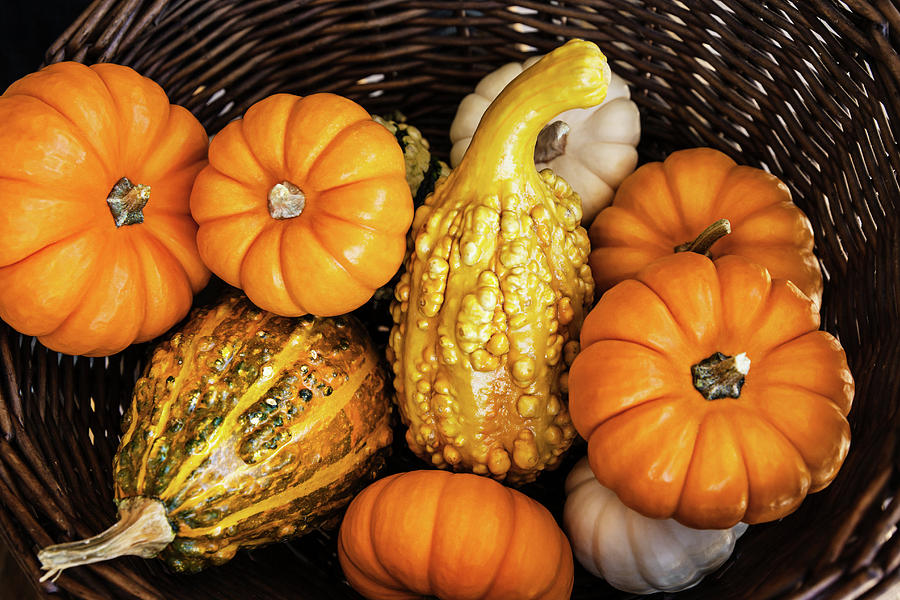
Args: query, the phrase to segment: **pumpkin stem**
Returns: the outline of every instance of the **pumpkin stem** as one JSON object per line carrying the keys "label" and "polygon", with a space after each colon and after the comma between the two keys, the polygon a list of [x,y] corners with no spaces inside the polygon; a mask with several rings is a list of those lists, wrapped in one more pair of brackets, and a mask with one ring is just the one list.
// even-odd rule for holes
{"label": "pumpkin stem", "polygon": [[132,183],[127,177],[121,177],[112,188],[107,198],[107,203],[117,228],[124,226],[143,223],[144,217],[142,211],[150,198],[150,186]]}
{"label": "pumpkin stem", "polygon": [[750,360],[746,353],[741,353],[733,357],[717,352],[692,366],[691,370],[694,386],[703,396],[707,400],[714,400],[727,397],[739,399],[741,390],[750,366]]}
{"label": "pumpkin stem", "polygon": [[538,136],[535,147],[534,158],[535,163],[546,163],[564,154],[570,129],[569,125],[563,121],[555,121],[543,128]]}
{"label": "pumpkin stem", "polygon": [[713,244],[725,235],[731,233],[731,225],[729,220],[725,219],[720,219],[710,225],[699,234],[695,240],[678,245],[674,249],[675,253],[688,251],[709,256],[709,250]]}
{"label": "pumpkin stem", "polygon": [[167,519],[165,508],[161,501],[144,497],[133,497],[122,500],[118,507],[119,521],[102,533],[89,539],[50,546],[40,551],[38,555],[42,568],[47,571],[40,581],[56,577],[66,568],[104,561],[126,555],[135,555],[144,558],[153,558],[174,540],[175,534]]}
{"label": "pumpkin stem", "polygon": [[306,202],[306,197],[300,188],[294,184],[288,181],[284,181],[273,186],[269,192],[268,197],[268,209],[271,217],[279,220],[292,218],[298,216],[303,212]]}

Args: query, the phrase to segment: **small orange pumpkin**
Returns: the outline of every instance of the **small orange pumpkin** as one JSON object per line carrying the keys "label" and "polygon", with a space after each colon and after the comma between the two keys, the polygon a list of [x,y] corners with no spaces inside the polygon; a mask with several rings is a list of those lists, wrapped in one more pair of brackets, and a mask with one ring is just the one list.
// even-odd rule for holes
{"label": "small orange pumpkin", "polygon": [[672,153],[665,161],[645,164],[623,181],[611,205],[597,216],[589,230],[592,249],[589,261],[598,292],[604,291],[622,280],[633,277],[641,268],[656,259],[667,255],[697,238],[706,227],[721,219],[731,222],[731,234],[715,242],[707,253],[714,259],[731,253],[744,256],[767,268],[774,279],[790,279],[819,306],[823,287],[821,271],[813,251],[814,240],[811,225],[805,214],[793,203],[788,187],[774,176],[759,169],[738,165],[723,153],[710,148],[695,148]]}
{"label": "small orange pumpkin", "polygon": [[205,163],[208,139],[202,126],[186,109],[171,104],[160,86],[127,67],[111,64],[85,65],[67,62],[54,64],[14,82],[0,98],[0,252],[0,317],[19,332],[38,337],[48,348],[70,354],[105,356],[162,334],[188,313],[194,294],[204,287],[210,276],[196,249],[196,226],[189,212],[189,194],[195,177]]}
{"label": "small orange pumpkin", "polygon": [[582,349],[571,367],[569,382],[570,411],[575,428],[588,442],[588,458],[599,483],[613,490],[627,506],[651,518],[671,518],[697,529],[726,529],[741,521],[753,524],[781,518],[796,509],[807,494],[824,488],[835,478],[851,442],[847,417],[854,393],[854,383],[839,341],[819,329],[819,315],[815,305],[788,280],[772,280],[765,269],[740,256],[725,256],[714,263],[702,255],[686,252],[660,259],[606,292],[586,319],[581,334]]}
{"label": "small orange pumpkin", "polygon": [[569,599],[573,584],[573,556],[567,539],[546,508],[523,494],[485,477],[471,474],[421,470],[393,475],[373,483],[352,501],[342,523],[338,540],[338,556],[347,579],[358,592],[371,600],[417,599],[429,594],[445,600],[507,599],[558,600]]}
{"label": "small orange pumpkin", "polygon": [[214,273],[232,285],[241,288],[258,307],[283,316],[317,315],[330,316],[346,313],[364,304],[378,288],[388,282],[402,263],[406,248],[406,234],[413,217],[412,197],[406,180],[403,154],[395,138],[355,102],[337,95],[324,93],[301,97],[282,93],[263,99],[249,108],[243,118],[230,123],[213,139],[209,151],[210,164],[198,177],[191,196],[191,211],[199,224],[198,241],[201,257]]}

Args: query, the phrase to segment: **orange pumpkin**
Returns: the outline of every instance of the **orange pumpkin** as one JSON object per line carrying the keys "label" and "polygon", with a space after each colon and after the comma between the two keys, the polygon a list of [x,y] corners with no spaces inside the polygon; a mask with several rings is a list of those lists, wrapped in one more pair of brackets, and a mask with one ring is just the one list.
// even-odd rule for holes
{"label": "orange pumpkin", "polygon": [[0,317],[19,332],[38,337],[43,344],[59,352],[96,356],[112,354],[135,342],[147,341],[165,332],[188,313],[194,294],[204,287],[210,276],[196,249],[196,226],[189,213],[189,195],[195,176],[205,164],[208,139],[202,126],[186,109],[170,104],[164,90],[128,67],[110,64],[84,65],[68,62],[51,65],[12,84],[0,98],[0,251]]}
{"label": "orange pumpkin", "polygon": [[315,315],[328,316],[346,313],[364,304],[398,270],[406,250],[405,236],[413,217],[412,199],[406,179],[403,154],[395,138],[356,103],[339,96],[324,93],[302,97],[282,93],[264,99],[250,107],[243,118],[232,122],[213,138],[209,151],[210,164],[198,177],[191,196],[191,211],[199,224],[198,243],[203,260],[216,275],[245,292],[258,307],[285,316]]}
{"label": "orange pumpkin", "polygon": [[587,441],[591,467],[600,483],[614,491],[627,506],[651,518],[673,518],[690,527],[724,529],[741,521],[756,523],[778,519],[795,510],[807,494],[826,487],[836,475],[849,449],[850,433],[847,418],[855,388],[842,347],[831,334],[818,330],[820,316],[812,301],[787,280],[772,280],[765,269],[740,256],[726,256],[714,262],[701,255],[688,252],[660,259],[606,292],[586,319],[581,333],[582,349],[571,367],[569,382],[570,411],[575,428]]}
{"label": "orange pumpkin", "polygon": [[507,599],[560,600],[569,598],[573,584],[573,559],[568,540],[546,508],[534,500],[491,479],[471,474],[424,470],[392,475],[372,484],[353,500],[342,522],[338,542],[338,556],[347,579],[358,592],[371,600],[417,599],[429,594],[445,600]]}
{"label": "orange pumpkin", "polygon": [[730,220],[732,233],[715,242],[709,250],[711,258],[732,254],[744,256],[767,268],[774,279],[790,279],[819,306],[823,287],[820,267],[813,253],[813,233],[808,217],[792,202],[788,188],[774,176],[759,169],[738,165],[724,154],[708,147],[673,152],[665,161],[645,164],[624,180],[617,192],[612,205],[600,213],[589,228],[592,250],[589,260],[597,289],[600,293],[623,280],[632,277],[644,266],[698,237],[705,228],[720,219]]}

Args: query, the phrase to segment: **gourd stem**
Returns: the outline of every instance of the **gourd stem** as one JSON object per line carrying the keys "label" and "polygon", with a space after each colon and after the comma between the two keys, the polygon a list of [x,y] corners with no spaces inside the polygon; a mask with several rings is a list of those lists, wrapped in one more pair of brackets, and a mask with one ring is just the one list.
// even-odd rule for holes
{"label": "gourd stem", "polygon": [[150,186],[139,184],[135,184],[126,177],[121,177],[111,189],[106,201],[117,228],[124,226],[143,223],[144,219],[143,210],[150,198]]}
{"label": "gourd stem", "polygon": [[545,56],[510,82],[488,108],[482,118],[458,171],[470,170],[467,179],[474,181],[487,181],[514,180],[520,178],[522,166],[533,164],[537,138],[546,124],[557,115],[571,109],[596,106],[605,99],[611,75],[606,58],[595,44],[575,38]]}
{"label": "gourd stem", "polygon": [[703,230],[692,242],[687,242],[675,247],[674,249],[675,253],[688,251],[700,254],[708,255],[711,247],[715,242],[731,232],[731,225],[729,220],[725,219],[721,219],[716,221]]}
{"label": "gourd stem", "polygon": [[750,366],[750,358],[743,352],[732,357],[719,352],[717,352],[691,367],[692,378],[694,386],[706,400],[715,400],[723,398],[739,398],[741,390]]}
{"label": "gourd stem", "polygon": [[268,194],[268,208],[270,216],[274,219],[282,220],[296,217],[302,213],[305,207],[306,201],[305,193],[296,185],[288,181],[284,181],[273,186]]}
{"label": "gourd stem", "polygon": [[146,558],[153,558],[174,540],[175,534],[167,519],[165,508],[162,502],[156,499],[141,497],[123,499],[119,504],[119,521],[99,535],[84,540],[54,545],[41,550],[38,555],[42,568],[47,571],[40,581],[57,577],[64,569],[108,560],[125,555],[134,555]]}

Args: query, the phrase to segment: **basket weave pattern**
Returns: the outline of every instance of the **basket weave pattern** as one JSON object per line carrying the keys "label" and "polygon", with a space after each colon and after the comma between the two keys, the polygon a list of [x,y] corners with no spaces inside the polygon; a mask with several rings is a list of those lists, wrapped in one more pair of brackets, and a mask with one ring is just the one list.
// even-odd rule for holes
{"label": "basket weave pattern", "polygon": [[[628,80],[642,116],[641,160],[657,160],[676,149],[704,145],[723,150],[740,163],[768,169],[785,181],[814,226],[817,252],[826,275],[822,327],[839,336],[858,384],[850,419],[854,444],[837,480],[783,521],[751,528],[723,569],[677,598],[874,598],[900,584],[900,485],[896,439],[900,421],[900,247],[897,131],[900,115],[900,10],[892,0],[691,0],[495,1],[307,0],[97,0],[47,52],[46,61],[119,62],[161,83],[173,101],[191,109],[212,134],[264,96],[277,92],[333,91],[353,98],[375,114],[399,108],[429,139],[440,156],[448,152],[447,132],[457,104],[481,77],[501,64],[550,50],[572,36],[595,41],[607,55],[614,70]],[[38,579],[37,549],[51,543],[86,537],[106,528],[114,519],[111,467],[118,440],[120,415],[149,352],[145,344],[104,360],[59,355],[0,324],[0,532],[27,573]],[[333,533],[320,532],[289,543],[243,553],[228,565],[193,576],[168,575],[157,562],[129,558],[67,571],[56,581],[43,584],[43,592],[69,598],[235,598],[359,598],[344,582],[335,558]],[[573,598],[629,598],[579,570]],[[560,514],[562,472],[543,477],[545,484],[526,490]],[[415,467],[400,447],[395,469]]]}

